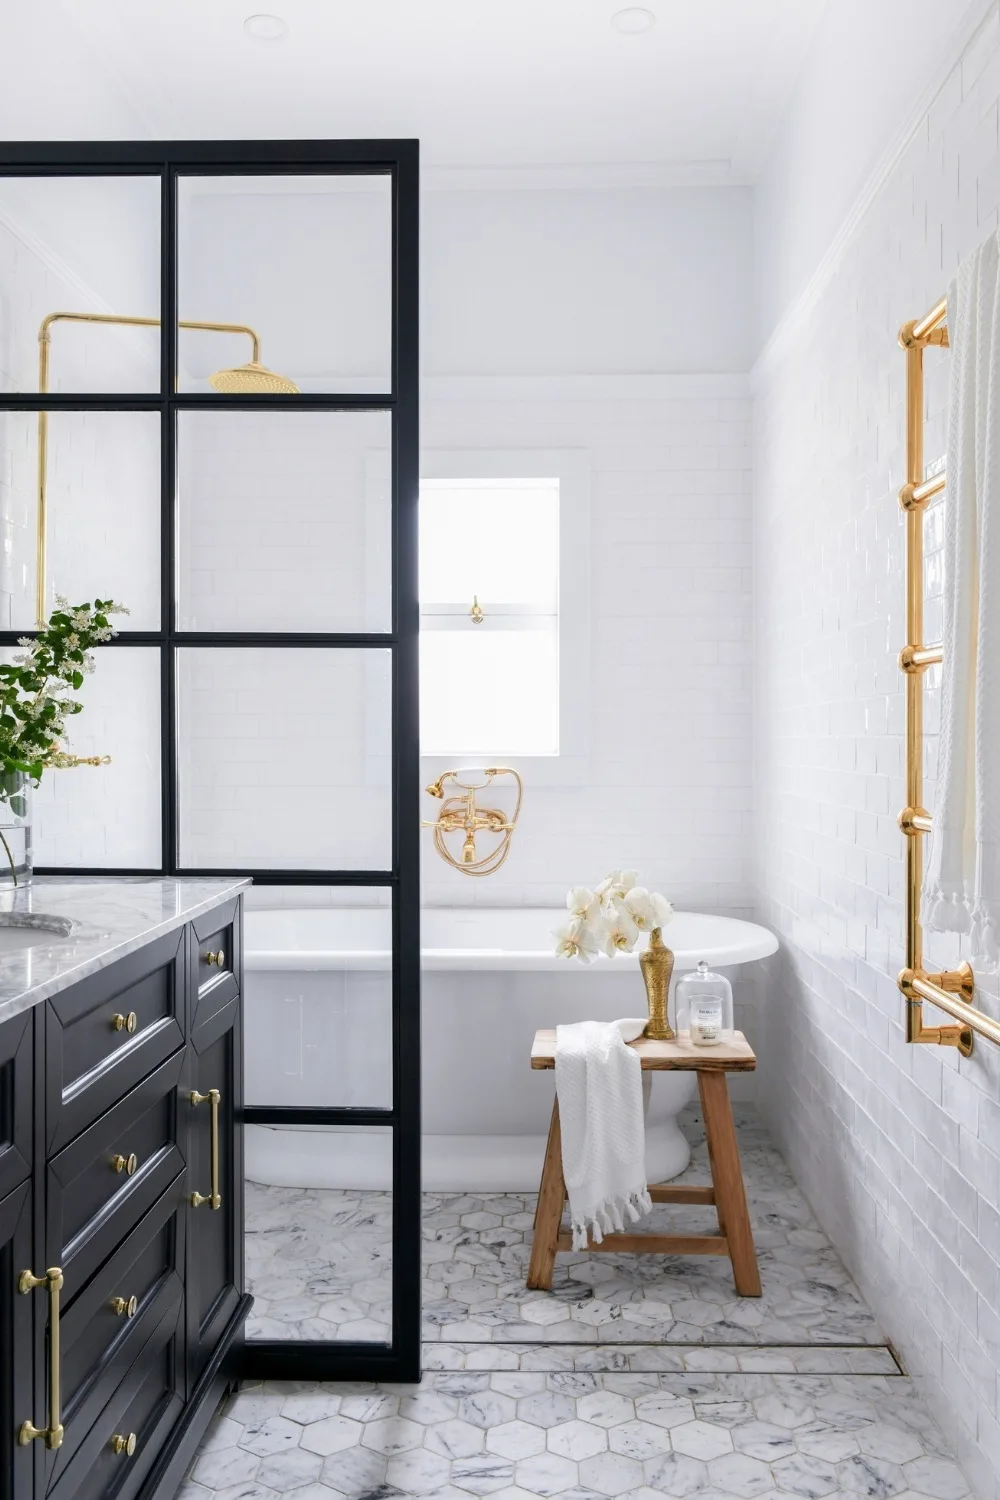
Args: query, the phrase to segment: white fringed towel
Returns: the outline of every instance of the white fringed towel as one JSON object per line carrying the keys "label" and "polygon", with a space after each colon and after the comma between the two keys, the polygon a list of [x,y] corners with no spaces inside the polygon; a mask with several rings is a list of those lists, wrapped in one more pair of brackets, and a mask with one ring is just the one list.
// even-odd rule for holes
{"label": "white fringed towel", "polygon": [[1000,539],[1000,249],[995,233],[962,263],[948,291],[947,312],[951,358],[945,511],[943,665],[938,775],[930,853],[924,885],[924,920],[930,929],[970,934],[973,957],[995,968],[1000,957]]}
{"label": "white fringed towel", "polygon": [[585,1250],[588,1240],[600,1244],[605,1232],[622,1229],[652,1209],[645,1176],[645,1139],[642,1072],[639,1056],[625,1044],[642,1034],[646,1021],[628,1019],[611,1022],[588,1021],[556,1027],[555,1076],[561,1128],[563,1172],[569,1200],[574,1250]]}

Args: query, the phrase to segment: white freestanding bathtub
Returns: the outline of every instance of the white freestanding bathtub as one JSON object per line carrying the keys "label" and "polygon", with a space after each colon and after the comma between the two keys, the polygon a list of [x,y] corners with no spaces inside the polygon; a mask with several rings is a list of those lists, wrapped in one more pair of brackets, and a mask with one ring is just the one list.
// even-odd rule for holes
{"label": "white freestanding bathtub", "polygon": [[[426,909],[422,916],[423,1186],[432,1191],[533,1191],[537,1186],[553,1092],[553,1074],[529,1071],[528,1054],[535,1029],[580,1020],[645,1015],[645,996],[636,954],[598,959],[588,967],[554,957],[551,933],[566,917],[561,909]],[[391,1104],[391,1025],[390,913],[385,907],[247,910],[244,942],[246,1104],[387,1107]],[[386,1189],[391,1183],[391,1138],[388,1130],[327,1127],[308,1129],[250,1126],[246,1134],[246,1171],[251,1180],[290,1186]],[[663,934],[675,954],[674,978],[704,959],[713,967],[727,969],[773,954],[778,943],[766,928],[730,918],[678,912]],[[647,1172],[650,1181],[664,1181],[684,1170],[691,1154],[676,1117],[696,1091],[693,1074],[656,1074],[647,1109]]]}

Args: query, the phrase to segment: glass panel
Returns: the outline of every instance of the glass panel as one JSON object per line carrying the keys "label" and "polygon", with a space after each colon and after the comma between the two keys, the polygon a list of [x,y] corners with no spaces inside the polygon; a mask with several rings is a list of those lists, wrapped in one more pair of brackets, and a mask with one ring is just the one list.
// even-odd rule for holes
{"label": "glass panel", "polygon": [[288,648],[183,648],[178,651],[177,697],[180,782],[180,856],[183,867],[291,869],[389,869],[391,862],[391,653],[387,650]]}
{"label": "glass panel", "polygon": [[112,756],[110,765],[47,770],[35,795],[35,860],[38,865],[156,868],[161,861],[160,768],[160,662],[157,648],[112,647],[95,650],[95,672],[86,678],[78,699],[84,703],[83,712],[68,721],[71,732],[65,747],[77,756]]}
{"label": "glass panel", "polygon": [[[315,887],[287,892],[283,905],[265,908],[255,903],[246,910],[244,929],[244,971],[245,1101],[249,1105],[392,1107],[392,916],[389,890],[340,889],[344,904],[318,904]],[[267,894],[255,892],[258,902],[267,902]]]}
{"label": "glass panel", "polygon": [[475,595],[486,608],[490,602],[529,605],[537,612],[557,610],[559,563],[559,479],[424,479],[420,487],[420,600],[424,610],[445,602],[468,607]]}
{"label": "glass panel", "polygon": [[182,630],[389,630],[391,622],[390,484],[391,416],[384,412],[335,413],[292,411],[181,412],[178,417],[179,523],[179,619]]}
{"label": "glass panel", "polygon": [[551,755],[559,754],[559,697],[558,632],[554,624],[549,629],[491,630],[486,626],[457,629],[422,630],[420,641],[420,686],[421,754],[456,756]]}
{"label": "glass panel", "polygon": [[[117,623],[128,630],[157,630],[160,623],[160,422],[156,412],[0,412],[0,629],[29,630],[52,610],[57,592],[74,603],[112,597],[130,608],[131,614]],[[39,496],[44,493],[45,600],[40,612],[38,602]],[[39,470],[40,441],[45,469]]]}
{"label": "glass panel", "polygon": [[[255,1302],[246,1326],[248,1338],[390,1343],[392,1312],[392,1127],[363,1128],[328,1126],[306,1127],[249,1125],[245,1131],[246,1207],[246,1282]],[[337,1460],[350,1461],[350,1454],[338,1453]],[[338,1468],[338,1485],[348,1473]]]}
{"label": "glass panel", "polygon": [[[391,180],[388,175],[302,175],[183,176],[178,183],[179,266],[179,320],[241,325],[242,333],[180,328],[180,390],[300,390],[304,392],[388,392],[391,382]],[[277,374],[277,383],[258,370],[235,376],[230,372],[251,362]]]}
{"label": "glass panel", "polygon": [[[28,393],[46,389],[56,393],[149,392],[159,390],[160,236],[160,182],[158,177],[80,177],[0,177],[0,306],[4,307],[0,336],[0,391]],[[56,312],[61,316],[48,326],[49,344],[38,341],[42,324]],[[150,319],[155,327],[123,324],[121,318]],[[40,354],[47,354],[47,379],[40,369]]]}

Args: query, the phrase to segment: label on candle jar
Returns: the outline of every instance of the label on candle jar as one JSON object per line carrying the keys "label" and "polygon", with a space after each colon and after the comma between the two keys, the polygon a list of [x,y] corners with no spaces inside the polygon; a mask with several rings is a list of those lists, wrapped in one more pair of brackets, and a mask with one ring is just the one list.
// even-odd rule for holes
{"label": "label on candle jar", "polygon": [[721,1041],[722,1019],[722,1003],[720,997],[708,997],[692,1001],[690,1015],[690,1035],[692,1043],[699,1045],[715,1045]]}

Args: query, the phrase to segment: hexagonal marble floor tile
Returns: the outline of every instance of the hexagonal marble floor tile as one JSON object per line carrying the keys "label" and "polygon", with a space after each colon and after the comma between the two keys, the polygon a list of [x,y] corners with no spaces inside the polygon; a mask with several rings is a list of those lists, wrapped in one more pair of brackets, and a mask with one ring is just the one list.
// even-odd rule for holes
{"label": "hexagonal marble floor tile", "polygon": [[451,1500],[494,1495],[499,1500],[643,1500],[710,1495],[716,1500],[824,1500],[828,1496],[906,1496],[908,1500],[967,1500],[970,1488],[907,1378],[900,1375],[790,1374],[731,1372],[557,1372],[428,1372],[418,1386],[271,1384],[245,1390],[231,1400],[209,1430],[178,1500],[366,1500],[375,1495]]}

